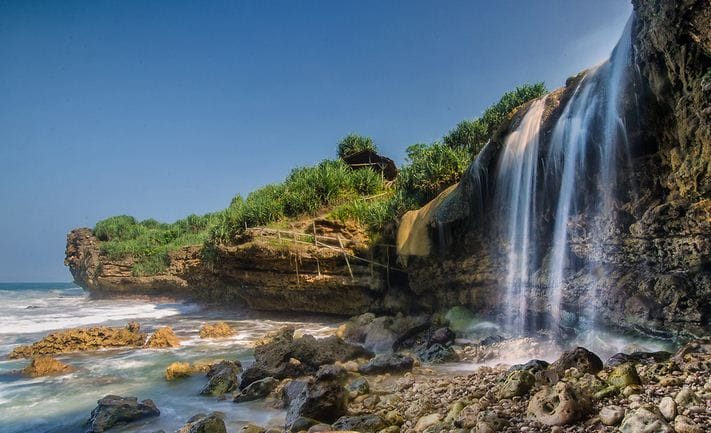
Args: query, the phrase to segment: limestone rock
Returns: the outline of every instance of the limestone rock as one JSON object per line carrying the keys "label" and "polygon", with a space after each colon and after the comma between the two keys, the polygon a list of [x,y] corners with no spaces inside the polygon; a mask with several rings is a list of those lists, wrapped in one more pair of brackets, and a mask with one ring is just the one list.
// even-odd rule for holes
{"label": "limestone rock", "polygon": [[672,398],[667,396],[663,398],[659,404],[659,408],[660,412],[664,418],[668,421],[673,421],[677,414],[676,402]]}
{"label": "limestone rock", "polygon": [[227,323],[223,321],[220,322],[212,323],[207,323],[202,326],[199,331],[200,338],[220,338],[229,337],[235,335],[235,329]]}
{"label": "limestone rock", "polygon": [[208,361],[202,360],[204,361],[198,361],[192,364],[188,362],[173,362],[166,368],[165,375],[166,380],[170,381],[191,376],[200,373],[205,373],[209,372],[211,367],[223,361],[221,360],[212,360]]}
{"label": "limestone rock", "polygon": [[633,385],[641,385],[641,380],[635,367],[634,364],[628,362],[619,365],[610,372],[607,382],[612,386],[618,389],[623,389],[628,386]]}
{"label": "limestone rock", "polygon": [[310,335],[305,335],[300,338],[294,338],[294,328],[286,328],[268,342],[256,346],[254,352],[255,362],[244,373],[242,377],[242,388],[257,380],[267,377],[273,377],[277,379],[302,376],[308,374],[314,374],[320,366],[370,356],[369,352],[359,346],[350,344],[335,336],[317,339]]}
{"label": "limestone rock", "polygon": [[591,409],[591,403],[583,396],[571,385],[565,382],[559,382],[553,387],[544,387],[530,399],[528,406],[528,412],[535,416],[536,419],[543,424],[551,426],[569,424],[581,418],[589,413]]}
{"label": "limestone rock", "polygon": [[674,430],[678,433],[704,433],[708,431],[697,424],[691,419],[685,416],[677,416],[674,421]]}
{"label": "limestone rock", "polygon": [[373,374],[392,373],[406,371],[412,369],[414,364],[414,360],[411,356],[391,353],[389,354],[380,354],[359,367],[359,372],[363,374]]}
{"label": "limestone rock", "polygon": [[187,423],[174,433],[227,433],[227,430],[221,414],[214,412],[208,415],[204,414],[198,414],[190,418]]}
{"label": "limestone rock", "polygon": [[174,348],[180,346],[180,341],[174,333],[171,327],[166,326],[157,329],[149,338],[146,344],[146,347],[151,348]]}
{"label": "limestone rock", "polygon": [[686,387],[683,387],[677,394],[674,399],[676,403],[679,407],[687,407],[696,405],[700,404],[701,401],[697,395],[693,391]]}
{"label": "limestone rock", "polygon": [[388,425],[383,418],[376,414],[367,414],[369,415],[346,416],[342,416],[335,421],[332,426],[334,431],[356,431],[362,433],[376,433],[388,426]]}
{"label": "limestone rock", "polygon": [[424,432],[428,428],[440,422],[442,418],[442,415],[438,413],[434,413],[419,418],[414,427],[414,432]]}
{"label": "limestone rock", "polygon": [[31,363],[21,371],[23,375],[31,377],[36,377],[50,375],[55,375],[71,373],[76,370],[74,367],[63,363],[49,356],[37,356],[32,358]]}
{"label": "limestone rock", "polygon": [[336,381],[293,380],[284,389],[284,403],[287,408],[286,423],[288,429],[293,430],[299,418],[306,418],[329,423],[346,414],[347,393],[344,387]]}
{"label": "limestone rock", "polygon": [[253,382],[245,388],[234,398],[234,402],[237,403],[251,401],[267,397],[276,387],[278,384],[278,380],[272,377],[266,377],[266,378]]}
{"label": "limestone rock", "polygon": [[124,328],[95,327],[89,328],[76,328],[52,333],[40,340],[30,345],[16,347],[10,354],[8,358],[28,358],[40,355],[49,355],[81,351],[92,351],[107,348],[132,347],[139,347],[143,346],[146,336],[140,332],[137,324],[133,323]]}
{"label": "limestone rock", "polygon": [[367,394],[370,392],[370,388],[369,383],[366,378],[361,376],[353,380],[346,385],[346,389],[352,394],[350,395],[358,396]]}
{"label": "limestone rock", "polygon": [[97,407],[92,410],[90,418],[87,422],[88,428],[88,433],[100,433],[106,431],[114,426],[128,423],[155,416],[159,416],[160,412],[152,400],[145,400],[138,402],[136,397],[123,397],[112,395],[108,395],[97,401]]}
{"label": "limestone rock", "polygon": [[670,425],[665,420],[655,407],[647,406],[643,406],[627,413],[622,422],[619,428],[623,433],[673,433],[674,431]]}
{"label": "limestone rock", "polygon": [[465,406],[454,421],[454,425],[460,428],[469,429],[473,428],[476,426],[478,419],[478,415],[483,409],[482,405],[478,403],[472,403],[472,404]]}
{"label": "limestone rock", "polygon": [[443,345],[444,344],[436,343],[426,347],[426,346],[416,351],[416,355],[420,360],[421,362],[429,364],[434,364],[450,362],[455,362],[459,360],[459,357],[452,347]]}
{"label": "limestone rock", "polygon": [[572,350],[564,352],[555,362],[551,364],[549,368],[556,372],[560,377],[564,376],[566,369],[575,368],[582,374],[587,373],[596,374],[603,368],[603,364],[601,360],[598,356],[584,348],[578,347]]}
{"label": "limestone rock", "polygon": [[609,426],[613,426],[618,425],[623,418],[625,414],[624,408],[617,406],[612,405],[603,407],[598,414],[600,419],[603,424]]}
{"label": "limestone rock", "polygon": [[535,377],[527,370],[516,370],[509,374],[504,384],[498,393],[498,397],[502,399],[525,395],[532,389],[535,384]]}
{"label": "limestone rock", "polygon": [[218,397],[220,397],[226,393],[235,390],[239,385],[239,379],[237,377],[241,370],[241,364],[237,361],[223,361],[211,366],[211,367],[207,374],[209,381],[200,392],[200,395],[208,395]]}

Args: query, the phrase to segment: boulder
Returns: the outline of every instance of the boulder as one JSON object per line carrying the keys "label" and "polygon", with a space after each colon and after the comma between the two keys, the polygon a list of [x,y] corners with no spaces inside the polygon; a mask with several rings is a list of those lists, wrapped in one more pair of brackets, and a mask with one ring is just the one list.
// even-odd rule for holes
{"label": "boulder", "polygon": [[234,390],[238,387],[239,383],[238,375],[241,371],[241,364],[237,361],[227,361],[225,360],[211,366],[207,374],[209,381],[200,392],[200,395],[208,395],[217,397],[221,397],[226,393]]}
{"label": "boulder", "polygon": [[205,324],[200,328],[199,333],[200,338],[220,338],[229,337],[235,335],[235,329],[227,323],[223,321],[219,322]]}
{"label": "boulder", "polygon": [[174,348],[180,346],[180,341],[174,333],[171,327],[166,326],[157,329],[149,338],[146,344],[146,347],[151,348]]}
{"label": "boulder", "polygon": [[242,388],[255,381],[268,377],[279,379],[302,376],[316,373],[320,366],[337,362],[342,362],[363,357],[371,357],[370,353],[359,346],[347,343],[337,336],[333,336],[317,339],[310,335],[305,335],[300,338],[293,338],[294,328],[286,328],[267,342],[256,346],[254,352],[255,362],[244,373],[242,377]]}
{"label": "boulder", "polygon": [[434,413],[424,416],[420,417],[417,421],[414,427],[414,431],[419,433],[424,431],[428,428],[437,424],[442,420],[442,415],[438,413]]}
{"label": "boulder", "polygon": [[454,421],[454,426],[465,429],[471,429],[475,427],[477,423],[477,418],[479,413],[483,410],[483,406],[478,403],[473,403],[464,407],[459,413]]}
{"label": "boulder", "polygon": [[629,363],[624,363],[617,366],[612,370],[608,376],[607,382],[612,386],[620,390],[631,385],[641,385],[641,380],[633,363]]}
{"label": "boulder", "polygon": [[97,407],[92,410],[90,418],[87,422],[88,428],[88,433],[101,433],[117,425],[125,424],[151,417],[159,416],[160,412],[152,400],[145,400],[138,402],[136,397],[123,397],[112,395],[108,395],[97,401]]}
{"label": "boulder", "polygon": [[22,370],[21,373],[26,376],[33,377],[52,375],[58,375],[70,373],[76,370],[75,368],[48,356],[37,356],[32,358],[31,363]]}
{"label": "boulder", "polygon": [[677,414],[677,409],[676,402],[671,397],[665,396],[660,402],[658,407],[661,414],[667,421],[673,421]]}
{"label": "boulder", "polygon": [[370,388],[369,383],[366,378],[361,376],[355,379],[346,385],[347,391],[353,395],[358,396],[370,393]]}
{"label": "boulder", "polygon": [[509,372],[520,370],[525,370],[534,373],[545,370],[549,367],[549,363],[543,360],[534,359],[529,361],[524,364],[517,364],[513,365],[509,368]]}
{"label": "boulder", "polygon": [[448,327],[442,327],[435,330],[430,337],[429,342],[431,344],[437,344],[448,345],[454,342],[455,337],[455,333]]}
{"label": "boulder", "polygon": [[704,426],[707,428],[705,428],[699,425],[690,418],[686,416],[681,415],[674,418],[674,431],[677,433],[708,433],[707,429],[708,425]]}
{"label": "boulder", "polygon": [[568,383],[564,382],[559,382],[553,387],[545,386],[530,399],[527,411],[534,416],[541,423],[549,426],[564,425],[569,424],[583,417],[589,413],[591,409],[591,404],[589,400],[583,396],[575,387]]}
{"label": "boulder", "polygon": [[609,426],[613,426],[618,425],[623,418],[625,414],[625,409],[619,406],[611,405],[610,406],[606,406],[601,409],[598,415],[600,419],[603,424]]}
{"label": "boulder", "polygon": [[619,428],[621,432],[626,433],[673,433],[674,431],[655,407],[651,406],[643,406],[633,410],[629,411],[624,418]]}
{"label": "boulder", "polygon": [[372,374],[393,373],[411,370],[414,364],[414,359],[408,355],[395,354],[391,353],[389,354],[382,354],[378,355],[366,363],[359,367],[359,372],[363,374]]}
{"label": "boulder", "polygon": [[549,366],[549,368],[556,372],[560,377],[564,376],[566,369],[575,368],[582,374],[586,373],[595,374],[602,370],[603,364],[601,360],[598,356],[584,348],[578,347],[572,350],[564,352],[556,361]]}
{"label": "boulder", "polygon": [[669,352],[663,351],[658,351],[656,352],[634,352],[630,354],[618,353],[608,359],[605,364],[609,367],[614,367],[624,363],[633,362],[631,363],[646,364],[652,364],[667,361],[673,355]]}
{"label": "boulder", "polygon": [[123,328],[98,327],[86,328],[76,328],[52,333],[40,340],[30,345],[16,347],[9,355],[10,359],[23,358],[29,358],[42,355],[49,355],[81,351],[91,351],[108,348],[131,347],[142,347],[147,336],[139,332],[140,328],[137,323],[133,322]]}
{"label": "boulder", "polygon": [[502,399],[511,398],[517,396],[522,396],[528,393],[532,389],[535,384],[535,377],[527,370],[515,370],[509,374],[504,384],[498,393],[498,397]]}
{"label": "boulder", "polygon": [[174,433],[227,433],[227,431],[222,415],[216,412],[207,415],[205,414],[198,414],[190,418],[187,423]]}
{"label": "boulder", "polygon": [[243,389],[241,391],[233,400],[236,403],[240,403],[265,398],[275,389],[279,382],[278,380],[272,377],[269,377],[253,382]]}
{"label": "boulder", "polygon": [[315,375],[316,380],[329,380],[344,381],[347,377],[348,374],[344,368],[338,365],[332,364],[322,365],[317,371]]}
{"label": "boulder", "polygon": [[286,421],[287,429],[295,431],[300,418],[306,418],[323,422],[330,423],[346,414],[347,400],[347,393],[344,387],[338,382],[328,380],[320,381],[296,379],[286,385],[284,391],[284,403],[287,408]]}
{"label": "boulder", "polygon": [[368,415],[344,416],[337,419],[332,426],[334,431],[354,431],[362,433],[376,433],[389,426],[384,419],[378,415],[374,414],[366,414]]}
{"label": "boulder", "polygon": [[451,346],[445,346],[439,343],[435,343],[428,347],[422,346],[415,354],[423,363],[432,364],[451,362],[455,362],[459,360],[459,357]]}
{"label": "boulder", "polygon": [[165,377],[168,381],[191,376],[200,373],[205,373],[209,372],[211,367],[221,362],[221,360],[217,360],[215,361],[199,361],[192,364],[188,362],[173,362],[166,368]]}
{"label": "boulder", "polygon": [[385,316],[376,318],[366,326],[363,332],[365,336],[363,346],[368,350],[375,353],[386,353],[395,350],[404,345],[405,341],[411,339],[420,333],[428,329],[430,325],[430,317],[425,315],[417,316],[404,316],[399,314],[396,316]]}

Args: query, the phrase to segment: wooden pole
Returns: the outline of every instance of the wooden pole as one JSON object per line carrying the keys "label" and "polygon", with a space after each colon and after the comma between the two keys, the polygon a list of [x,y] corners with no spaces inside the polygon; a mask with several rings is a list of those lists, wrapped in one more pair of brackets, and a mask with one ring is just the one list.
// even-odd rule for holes
{"label": "wooden pole", "polygon": [[349,261],[348,256],[344,248],[343,249],[343,244],[341,240],[340,234],[337,234],[337,239],[340,247],[343,253],[349,272],[352,280],[354,281],[354,275],[351,267]]}

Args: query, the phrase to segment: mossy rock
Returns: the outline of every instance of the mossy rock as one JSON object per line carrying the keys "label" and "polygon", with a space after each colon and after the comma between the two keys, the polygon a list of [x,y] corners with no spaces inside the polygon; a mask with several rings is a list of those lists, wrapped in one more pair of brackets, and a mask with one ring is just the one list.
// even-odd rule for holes
{"label": "mossy rock", "polygon": [[623,363],[612,370],[607,379],[608,384],[618,389],[623,389],[628,386],[633,385],[641,385],[641,380],[633,363]]}

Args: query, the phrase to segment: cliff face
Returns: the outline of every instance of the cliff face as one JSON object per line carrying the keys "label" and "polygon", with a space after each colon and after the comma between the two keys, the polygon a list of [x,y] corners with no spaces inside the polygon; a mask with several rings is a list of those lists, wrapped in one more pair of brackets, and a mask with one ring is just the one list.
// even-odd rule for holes
{"label": "cliff face", "polygon": [[[628,120],[629,164],[620,164],[616,177],[621,187],[595,182],[594,175],[583,171],[578,175],[589,190],[611,189],[613,198],[609,211],[593,218],[584,197],[578,197],[581,209],[565,222],[568,235],[566,242],[571,258],[563,273],[561,327],[576,327],[584,309],[595,309],[602,324],[666,336],[682,331],[694,334],[709,332],[711,316],[711,41],[711,4],[706,0],[666,1],[633,1],[636,17],[632,25],[633,79],[626,90],[622,117]],[[436,309],[460,303],[494,317],[505,301],[511,256],[506,254],[507,239],[500,235],[503,215],[497,205],[497,172],[506,137],[519,126],[528,107],[522,107],[492,140],[456,188],[438,197],[436,207],[407,215],[398,235],[399,250],[408,266],[410,286],[424,307]],[[553,259],[552,235],[540,234],[537,247],[546,253],[528,265],[534,268],[525,284],[528,293],[529,327],[538,327],[551,313],[549,261]],[[580,75],[546,98],[540,129],[542,153],[550,151],[557,124],[567,103],[580,91]],[[559,184],[546,184],[547,179],[534,185],[535,204],[533,231],[554,225]],[[416,245],[430,245],[423,250],[409,246],[409,239],[417,239]],[[537,170],[549,170],[542,156]],[[601,136],[604,131],[588,131]]]}
{"label": "cliff face", "polygon": [[112,260],[100,252],[100,241],[94,237],[90,229],[81,228],[71,231],[68,236],[65,262],[77,283],[98,297],[146,295],[165,295],[224,305],[242,305],[258,310],[311,312],[347,315],[361,314],[374,307],[382,296],[382,277],[376,272],[371,273],[370,267],[357,262],[350,263],[352,278],[342,253],[331,249],[311,247],[287,248],[256,238],[235,246],[220,246],[213,252],[214,256],[209,263],[203,259],[202,246],[190,246],[171,253],[170,264],[167,270],[156,276],[136,276],[132,274],[133,259]]}

